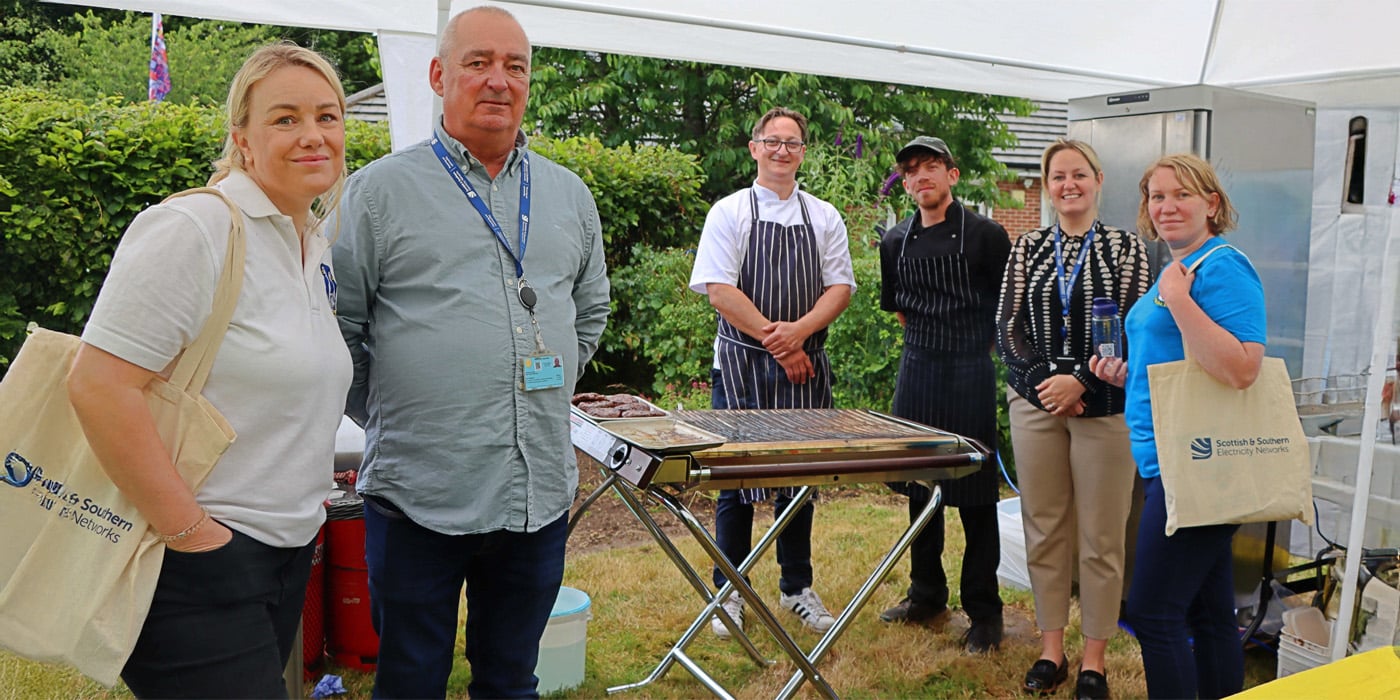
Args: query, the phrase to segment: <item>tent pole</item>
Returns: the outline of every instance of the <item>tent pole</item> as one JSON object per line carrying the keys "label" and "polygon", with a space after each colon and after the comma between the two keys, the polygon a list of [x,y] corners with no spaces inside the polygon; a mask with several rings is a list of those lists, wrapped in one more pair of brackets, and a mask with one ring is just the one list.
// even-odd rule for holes
{"label": "tent pole", "polygon": [[1216,4],[1211,25],[1209,42],[1201,60],[1201,70],[1197,82],[1205,85],[1209,69],[1214,59],[1221,24],[1221,17],[1224,9],[1223,7],[1225,0],[1216,0]]}
{"label": "tent pole", "polygon": [[[442,36],[452,15],[452,0],[437,0],[438,10],[435,37]],[[435,129],[441,120],[443,108],[441,96],[434,94],[431,120],[430,133]]]}
{"label": "tent pole", "polygon": [[1333,662],[1347,656],[1350,631],[1358,591],[1371,487],[1377,428],[1380,417],[1379,399],[1381,395],[1389,349],[1393,339],[1397,275],[1391,256],[1397,251],[1396,241],[1400,236],[1400,217],[1389,211],[1389,225],[1383,260],[1380,286],[1382,295],[1375,329],[1361,433],[1351,520],[1345,555],[1345,576],[1342,582],[1342,595],[1337,619],[1333,626],[1330,644],[1330,655]]}

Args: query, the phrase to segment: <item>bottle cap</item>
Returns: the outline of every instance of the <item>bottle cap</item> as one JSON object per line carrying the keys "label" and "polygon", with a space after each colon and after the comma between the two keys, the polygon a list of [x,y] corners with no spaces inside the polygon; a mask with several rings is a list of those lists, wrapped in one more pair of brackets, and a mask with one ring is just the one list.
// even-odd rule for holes
{"label": "bottle cap", "polygon": [[1118,307],[1115,300],[1109,298],[1102,297],[1098,298],[1094,298],[1092,304],[1092,313],[1096,316],[1112,316],[1118,314]]}

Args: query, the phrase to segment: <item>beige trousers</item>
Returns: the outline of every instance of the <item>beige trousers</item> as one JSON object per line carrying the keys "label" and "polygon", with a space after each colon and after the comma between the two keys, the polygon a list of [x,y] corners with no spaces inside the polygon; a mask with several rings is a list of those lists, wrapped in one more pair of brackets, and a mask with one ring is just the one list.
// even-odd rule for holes
{"label": "beige trousers", "polygon": [[1044,631],[1066,628],[1074,569],[1077,562],[1083,635],[1096,639],[1109,639],[1115,632],[1122,598],[1126,523],[1130,512],[1136,466],[1131,454],[1129,433],[1122,415],[1093,418],[1059,418],[1037,408],[1014,391],[1008,389],[1011,435],[1019,485],[1028,570],[1035,602],[1037,626]]}

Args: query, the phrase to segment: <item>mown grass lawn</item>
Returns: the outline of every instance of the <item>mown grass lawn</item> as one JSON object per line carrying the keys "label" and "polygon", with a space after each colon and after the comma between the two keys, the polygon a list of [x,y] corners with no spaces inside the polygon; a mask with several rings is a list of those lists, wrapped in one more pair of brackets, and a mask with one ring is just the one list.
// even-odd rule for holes
{"label": "mown grass lawn", "polygon": [[[960,613],[943,632],[881,623],[877,612],[899,600],[907,584],[907,561],[902,561],[818,667],[840,696],[856,700],[883,698],[1021,698],[1020,681],[1039,651],[1029,591],[1005,590],[1007,635],[1001,651],[990,656],[965,656],[957,641],[968,622]],[[559,697],[574,699],[605,697],[607,688],[644,679],[702,607],[699,597],[655,544],[570,554],[564,584],[586,591],[592,599],[584,683]],[[905,525],[907,514],[901,499],[873,490],[855,497],[819,501],[814,526],[814,566],[817,590],[834,610],[850,598]],[[736,643],[718,640],[705,630],[689,648],[690,655],[738,698],[773,697],[796,669],[766,633],[753,634],[759,649],[779,662],[765,669],[754,664]],[[27,662],[14,656],[0,655],[0,700],[47,698],[130,698],[124,687],[106,690],[71,671]],[[1109,643],[1109,680],[1116,699],[1144,698],[1146,694],[1137,643],[1122,632]],[[648,687],[618,697],[674,699],[710,697],[708,691],[682,668],[674,667],[666,676]],[[778,569],[770,556],[753,571],[754,586],[776,609]],[[1275,658],[1265,650],[1249,653],[1246,684],[1248,688],[1273,678]],[[949,548],[944,560],[951,579],[956,581],[961,559],[961,527],[955,514],[946,520]],[[328,671],[342,676],[352,698],[368,698],[371,675],[332,667]],[[452,697],[464,697],[471,673],[460,657],[448,687]],[[687,538],[676,540],[683,554],[707,577],[701,549]],[[778,611],[781,620],[792,623],[798,644],[810,649],[818,637],[802,630],[790,614]],[[1070,661],[1075,664],[1082,641],[1073,622],[1068,633]],[[799,695],[816,697],[809,687]]]}

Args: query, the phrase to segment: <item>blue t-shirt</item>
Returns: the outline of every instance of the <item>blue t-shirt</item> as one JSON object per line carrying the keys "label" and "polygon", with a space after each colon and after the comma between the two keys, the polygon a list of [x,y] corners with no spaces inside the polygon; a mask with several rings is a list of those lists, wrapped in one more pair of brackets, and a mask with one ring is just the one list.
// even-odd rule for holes
{"label": "blue t-shirt", "polygon": [[[1147,369],[1149,365],[1181,360],[1185,357],[1181,333],[1167,307],[1159,301],[1158,280],[1131,309],[1125,318],[1125,328],[1132,351],[1127,360],[1125,420],[1130,431],[1133,455],[1142,478],[1156,477],[1159,473]],[[1256,272],[1244,254],[1232,248],[1214,254],[1196,269],[1190,295],[1208,317],[1242,342],[1266,343],[1266,312],[1262,284]],[[1214,235],[1183,261],[1188,268],[1209,250],[1227,243]]]}

